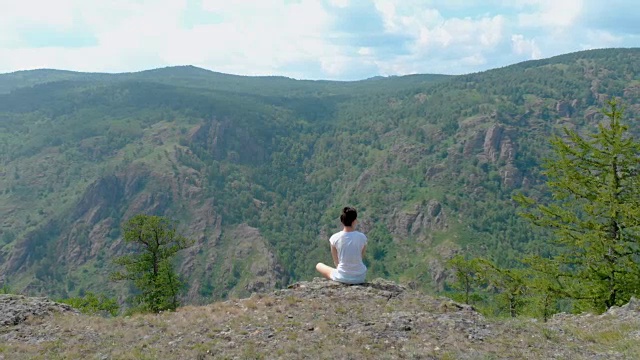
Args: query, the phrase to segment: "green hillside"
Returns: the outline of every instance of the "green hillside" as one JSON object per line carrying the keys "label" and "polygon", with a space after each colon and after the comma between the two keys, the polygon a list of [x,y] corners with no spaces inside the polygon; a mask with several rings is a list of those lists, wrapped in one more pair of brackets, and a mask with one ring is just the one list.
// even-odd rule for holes
{"label": "green hillside", "polygon": [[314,276],[314,264],[331,260],[326,239],[338,228],[339,209],[348,204],[359,208],[362,229],[371,239],[367,261],[372,277],[383,276],[429,290],[440,290],[447,275],[442,262],[459,252],[482,254],[505,266],[527,251],[548,252],[544,235],[536,233],[518,217],[512,195],[518,191],[544,200],[539,165],[549,148],[548,137],[565,127],[588,131],[603,119],[598,111],[607,99],[618,96],[627,107],[626,118],[635,118],[640,112],[640,49],[605,49],[580,52],[463,76],[419,75],[372,79],[354,82],[303,81],[280,77],[246,77],[222,74],[192,67],[176,67],[124,74],[87,74],[46,70],[0,74],[0,282],[24,293],[69,296],[87,291],[108,292],[124,298],[128,290],[108,282],[113,257],[127,252],[120,236],[120,222],[138,213],[165,215],[180,221],[184,231],[196,244],[181,255],[179,269],[190,285],[186,301],[196,303],[233,295],[242,295]]}

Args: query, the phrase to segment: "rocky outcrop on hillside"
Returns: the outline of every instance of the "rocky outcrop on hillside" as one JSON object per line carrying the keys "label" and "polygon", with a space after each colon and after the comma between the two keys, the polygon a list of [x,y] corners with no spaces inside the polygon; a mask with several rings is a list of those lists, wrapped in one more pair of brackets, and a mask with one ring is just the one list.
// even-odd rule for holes
{"label": "rocky outcrop on hillside", "polygon": [[191,132],[190,141],[204,144],[207,151],[217,160],[228,160],[232,162],[249,163],[261,163],[267,158],[267,152],[261,144],[264,139],[258,139],[247,129],[243,127],[233,126],[233,121],[229,119],[221,119],[213,118]]}
{"label": "rocky outcrop on hillside", "polygon": [[579,100],[575,99],[571,101],[557,101],[555,109],[559,116],[564,117],[571,117],[575,111],[575,107],[576,108],[578,104],[578,101]]}
{"label": "rocky outcrop on hillside", "polygon": [[39,298],[27,297],[20,295],[4,294],[0,294],[0,326],[14,326],[22,323],[33,317],[41,317],[50,315],[54,313],[70,313],[77,314],[78,312],[68,305],[54,302],[46,298]]}
{"label": "rocky outcrop on hillside", "polygon": [[[523,180],[522,172],[515,165],[515,161],[517,153],[516,132],[513,128],[500,124],[492,124],[489,128],[472,130],[470,135],[464,140],[462,150],[462,156],[467,157],[476,156],[479,161],[491,163],[498,167],[502,185],[508,188],[514,188],[520,186]],[[469,120],[467,125],[472,124],[478,125],[478,120]]]}
{"label": "rocky outcrop on hillside", "polygon": [[[170,163],[132,163],[111,174],[105,175],[88,185],[69,215],[63,220],[53,219],[47,224],[33,231],[17,241],[6,262],[0,262],[0,272],[10,275],[25,271],[31,266],[36,266],[36,278],[32,280],[31,294],[47,294],[47,284],[53,277],[43,263],[59,263],[75,269],[99,257],[99,267],[127,250],[119,231],[123,221],[137,214],[166,215],[171,213],[170,207],[181,207],[183,216],[190,222],[180,224],[179,231],[195,243],[181,254],[180,273],[190,280],[188,293],[183,300],[190,303],[202,302],[202,298],[222,296],[227,292],[241,296],[249,294],[253,291],[264,291],[273,289],[276,283],[281,281],[284,272],[258,231],[241,224],[228,228],[226,238],[233,238],[223,244],[222,216],[215,211],[215,198],[205,195],[201,174],[193,168],[176,163],[171,172],[161,172],[163,166],[168,167],[178,154],[166,152],[163,159]],[[235,270],[232,262],[251,265],[245,271]],[[44,239],[55,239],[45,245]],[[248,257],[258,259],[249,262]],[[242,278],[234,278],[239,272]],[[238,289],[233,289],[233,284],[237,284]]]}
{"label": "rocky outcrop on hillside", "polygon": [[278,262],[275,256],[269,249],[266,241],[260,234],[259,230],[245,224],[241,224],[231,231],[228,237],[234,241],[234,246],[229,247],[230,253],[227,259],[227,267],[228,271],[232,271],[233,266],[230,262],[234,259],[249,262],[247,269],[250,274],[249,279],[243,287],[247,292],[261,292],[273,290],[278,282],[282,277],[285,271]]}
{"label": "rocky outcrop on hillside", "polygon": [[147,357],[169,359],[264,358],[277,359],[329,358],[342,359],[443,359],[447,358],[464,359],[492,358],[505,359],[634,359],[640,352],[637,336],[640,332],[640,313],[636,301],[598,316],[558,315],[547,323],[530,319],[490,319],[480,314],[472,307],[444,298],[424,295],[397,283],[381,279],[358,285],[345,285],[318,278],[301,282],[271,293],[255,293],[247,299],[235,299],[198,307],[183,307],[172,313],[112,318],[104,318],[81,315],[32,318],[14,325],[0,327],[0,358],[25,359],[34,357],[69,358],[92,357],[105,359],[129,357]]}
{"label": "rocky outcrop on hillside", "polygon": [[[560,327],[568,321],[578,323],[582,328],[593,327],[597,327],[599,323],[592,321],[595,319],[599,319],[603,321],[614,318],[624,322],[636,322],[640,320],[640,300],[634,297],[633,296],[627,304],[620,306],[614,306],[610,308],[602,314],[598,315],[594,315],[589,313],[585,313],[580,315],[573,315],[565,313],[555,314],[549,321],[550,326],[555,327]],[[640,336],[640,332],[634,335],[636,336]]]}
{"label": "rocky outcrop on hillside", "polygon": [[503,137],[504,127],[497,125],[492,125],[487,131],[485,135],[483,146],[483,153],[490,161],[495,162],[497,161],[501,152],[500,149]]}
{"label": "rocky outcrop on hillside", "polygon": [[[196,243],[185,251],[182,263],[180,265],[180,273],[188,275],[191,279],[188,292],[184,299],[187,303],[197,303],[202,301],[198,298],[206,285],[205,281],[214,278],[216,282],[211,284],[222,284],[229,281],[237,284],[230,290],[229,295],[246,296],[253,292],[261,292],[273,290],[285,277],[285,271],[258,230],[245,224],[240,224],[234,227],[228,227],[222,232],[221,217],[217,217],[214,223],[206,226],[208,236],[196,237]],[[206,254],[205,260],[198,260],[198,254]],[[203,216],[202,221],[211,219]]]}
{"label": "rocky outcrop on hillside", "polygon": [[480,162],[487,162],[495,164],[499,167],[499,173],[502,180],[502,185],[508,188],[513,188],[521,185],[523,180],[522,173],[515,165],[517,143],[515,142],[516,136],[515,130],[509,127],[499,124],[494,124],[485,130],[474,130],[468,138],[464,142],[462,153],[464,157],[476,156]]}
{"label": "rocky outcrop on hillside", "polygon": [[499,124],[494,124],[486,131],[482,148],[482,156],[489,161],[495,163],[499,161],[502,161],[506,163],[511,163],[514,161],[516,154],[515,144],[513,138],[515,135],[513,129],[507,128]]}
{"label": "rocky outcrop on hillside", "polygon": [[429,232],[433,230],[442,230],[447,228],[447,217],[443,210],[441,203],[435,200],[431,200],[423,204],[418,204],[414,206],[412,210],[401,210],[394,212],[392,219],[392,224],[389,229],[393,234],[401,238],[405,238],[408,236],[416,236],[425,239]]}

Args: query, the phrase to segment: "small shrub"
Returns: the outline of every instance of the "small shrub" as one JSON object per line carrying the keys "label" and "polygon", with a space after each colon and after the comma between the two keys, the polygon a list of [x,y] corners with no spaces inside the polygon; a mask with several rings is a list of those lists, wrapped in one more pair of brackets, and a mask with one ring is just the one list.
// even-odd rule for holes
{"label": "small shrub", "polygon": [[109,298],[102,294],[98,295],[88,291],[84,296],[59,300],[58,302],[67,304],[85,314],[107,316],[105,315],[115,316],[119,313],[119,306],[116,300]]}
{"label": "small shrub", "polygon": [[0,289],[0,294],[9,294],[11,293],[11,289],[8,284],[3,284],[2,288],[1,286]]}

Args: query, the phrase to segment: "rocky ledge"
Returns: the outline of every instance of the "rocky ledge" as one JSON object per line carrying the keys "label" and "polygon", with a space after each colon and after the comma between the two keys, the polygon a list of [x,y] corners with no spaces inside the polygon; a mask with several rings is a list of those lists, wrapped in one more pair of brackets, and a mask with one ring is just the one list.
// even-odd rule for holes
{"label": "rocky ledge", "polygon": [[109,359],[132,358],[193,359],[325,359],[483,359],[640,359],[640,304],[635,299],[623,307],[612,309],[601,315],[557,315],[547,323],[529,318],[504,319],[486,318],[471,307],[445,298],[425,295],[393,282],[379,279],[360,285],[345,285],[321,279],[315,279],[269,293],[255,293],[247,299],[232,299],[203,306],[185,306],[172,313],[134,315],[129,317],[104,318],[71,314],[65,306],[37,299],[14,298],[13,303],[36,301],[40,313],[57,311],[62,306],[62,316],[35,317],[28,315],[26,320],[10,321],[13,325],[0,327],[0,359],[63,358],[88,358]]}
{"label": "rocky ledge", "polygon": [[399,296],[407,290],[405,287],[394,282],[382,279],[376,279],[367,283],[350,285],[326,280],[319,278],[314,278],[313,281],[295,283],[282,290],[275,291],[275,296],[294,295],[311,299],[326,296],[332,297],[338,293],[342,296],[351,298],[352,300],[361,299],[369,299],[372,297],[385,298],[389,299]]}
{"label": "rocky ledge", "polygon": [[56,313],[77,313],[77,311],[68,305],[54,302],[46,298],[27,297],[20,295],[4,294],[0,294],[0,326],[8,326],[17,325],[25,321],[31,317],[37,317],[49,315]]}

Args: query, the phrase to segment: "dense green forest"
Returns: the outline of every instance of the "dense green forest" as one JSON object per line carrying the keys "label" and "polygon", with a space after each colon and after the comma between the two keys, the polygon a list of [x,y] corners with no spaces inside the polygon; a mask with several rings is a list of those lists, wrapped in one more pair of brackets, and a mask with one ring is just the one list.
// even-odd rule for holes
{"label": "dense green forest", "polygon": [[640,259],[638,210],[640,212],[639,170],[640,141],[632,134],[623,110],[616,100],[609,100],[602,112],[607,118],[597,126],[597,130],[581,134],[565,127],[560,135],[554,134],[551,139],[552,152],[542,165],[546,189],[551,192],[551,198],[534,198],[518,194],[513,198],[523,207],[521,215],[538,228],[545,230],[544,238],[550,245],[545,249],[522,254],[517,265],[508,267],[498,266],[490,259],[460,254],[448,261],[449,267],[456,273],[453,281],[447,283],[450,295],[469,304],[474,304],[489,314],[517,316],[523,314],[537,316],[546,321],[554,314],[561,311],[579,313],[585,311],[601,313],[612,307],[625,305],[634,297],[640,296]]}
{"label": "dense green forest", "polygon": [[433,292],[443,290],[450,273],[444,264],[456,254],[485,257],[501,267],[514,267],[525,253],[550,254],[555,251],[548,234],[519,217],[514,195],[520,193],[544,203],[550,198],[540,166],[550,150],[549,138],[566,127],[583,134],[594,130],[604,117],[599,111],[610,98],[618,98],[626,107],[625,117],[633,119],[640,113],[640,49],[607,49],[580,52],[464,76],[418,75],[372,79],[353,82],[303,81],[279,77],[240,77],[189,67],[175,67],[128,74],[91,74],[44,70],[0,74],[0,283],[20,292],[65,297],[91,292],[115,295],[122,299],[131,289],[108,282],[114,258],[129,251],[121,235],[121,223],[139,213],[166,216],[179,222],[194,245],[180,253],[178,268],[188,286],[186,301],[196,303],[273,287],[314,276],[314,263],[329,260],[328,236],[339,228],[338,214],[343,205],[355,206],[370,242],[367,263],[371,277],[382,276]]}

